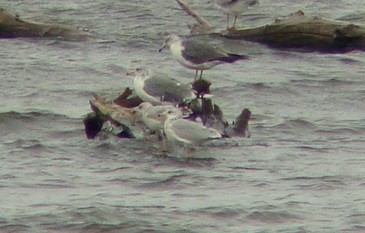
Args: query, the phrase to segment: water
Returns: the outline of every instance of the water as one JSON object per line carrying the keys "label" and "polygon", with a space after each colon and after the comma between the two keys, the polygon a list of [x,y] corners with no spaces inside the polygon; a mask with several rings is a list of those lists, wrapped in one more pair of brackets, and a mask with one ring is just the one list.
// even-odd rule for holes
{"label": "water", "polygon": [[[90,110],[88,103],[94,92],[111,98],[133,83],[124,73],[140,66],[148,66],[177,76],[187,82],[192,81],[194,71],[183,68],[170,58],[170,53],[157,53],[164,35],[174,32],[188,34],[187,24],[194,22],[182,12],[174,1],[51,1],[11,1],[3,0],[1,6],[27,19],[45,22],[55,22],[85,28],[101,37],[96,40],[73,42],[54,39],[37,39],[21,38],[1,41],[0,86],[0,232],[329,232],[363,232],[365,227],[365,172],[364,168],[365,116],[365,58],[363,52],[356,51],[345,54],[322,54],[275,50],[251,43],[219,41],[227,47],[247,53],[252,59],[234,65],[218,66],[204,74],[211,81],[216,103],[222,107],[227,119],[234,119],[245,106],[252,111],[253,117],[249,127],[253,138],[240,140],[211,148],[207,153],[208,158],[187,160],[164,156],[152,145],[142,142],[118,139],[104,133],[94,141],[87,140],[84,134],[82,119]],[[261,25],[301,9],[311,15],[319,15],[332,19],[344,19],[349,22],[364,23],[365,1],[264,1],[238,22],[248,25]],[[216,25],[225,27],[225,17],[203,1],[190,1],[194,7]]]}

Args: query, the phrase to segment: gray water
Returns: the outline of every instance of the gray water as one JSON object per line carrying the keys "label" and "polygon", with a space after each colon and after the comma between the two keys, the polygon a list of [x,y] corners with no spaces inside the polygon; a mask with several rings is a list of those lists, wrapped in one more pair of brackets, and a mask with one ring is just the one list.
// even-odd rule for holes
{"label": "gray water", "polygon": [[[182,67],[167,52],[157,53],[163,36],[170,33],[188,34],[187,25],[195,22],[181,11],[175,1],[87,0],[25,1],[3,0],[0,5],[25,19],[44,22],[58,23],[87,29],[100,38],[87,41],[68,41],[56,39],[0,39],[0,232],[289,232],[365,232],[365,59],[364,52],[356,51],[345,54],[302,53],[293,51],[281,51],[246,42],[219,41],[224,47],[248,54],[252,59],[232,65],[222,65],[205,72],[205,78],[211,81],[215,101],[223,109],[227,119],[233,120],[244,107],[252,111],[250,126],[251,137],[210,148],[205,159],[180,159],[173,156],[163,156],[154,146],[144,142],[116,138],[103,132],[96,140],[86,140],[81,119],[90,111],[89,102],[93,92],[112,98],[133,82],[125,73],[138,67],[145,66],[169,73],[185,82],[191,82],[195,72]],[[361,24],[365,23],[364,0],[308,1],[262,1],[259,6],[249,11],[238,23],[249,26],[262,25],[301,9],[309,14]],[[225,18],[205,1],[190,1],[191,5],[216,26],[225,27]]]}

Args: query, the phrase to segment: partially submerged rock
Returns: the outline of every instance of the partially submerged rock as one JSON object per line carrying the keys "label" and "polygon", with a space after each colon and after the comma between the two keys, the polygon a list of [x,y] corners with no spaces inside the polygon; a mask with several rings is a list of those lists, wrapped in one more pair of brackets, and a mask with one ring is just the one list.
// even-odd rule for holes
{"label": "partially submerged rock", "polygon": [[277,48],[299,48],[305,51],[334,52],[346,52],[354,50],[358,50],[365,51],[365,26],[361,25],[349,24],[341,21],[327,20],[316,17],[308,17],[301,11],[293,13],[287,17],[281,19],[277,19],[271,24],[252,28],[232,29],[220,31],[211,27],[208,22],[188,5],[181,0],[176,0],[183,10],[196,19],[197,24],[190,26],[192,35],[211,35],[218,36],[230,39],[251,41],[260,43]]}
{"label": "partially submerged rock", "polygon": [[283,19],[278,19],[272,24],[254,28],[235,30],[223,31],[218,35],[231,39],[242,39],[262,43],[273,47],[282,48],[302,48],[307,50],[311,50],[323,52],[344,52],[354,50],[360,50],[365,51],[365,27],[352,24],[347,24],[342,22],[326,20],[316,17],[311,18],[304,15],[303,11],[299,11]]}
{"label": "partially submerged rock", "polygon": [[83,40],[95,37],[88,32],[74,28],[60,25],[56,24],[50,24],[34,22],[21,19],[18,15],[14,15],[7,12],[4,9],[0,8],[0,38],[5,38],[28,37],[55,37],[64,39],[69,40]]}

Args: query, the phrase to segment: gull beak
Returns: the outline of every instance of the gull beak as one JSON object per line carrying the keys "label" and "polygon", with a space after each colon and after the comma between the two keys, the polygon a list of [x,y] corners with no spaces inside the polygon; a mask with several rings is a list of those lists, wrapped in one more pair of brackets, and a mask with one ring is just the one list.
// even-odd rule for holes
{"label": "gull beak", "polygon": [[126,75],[129,76],[135,76],[136,74],[136,72],[134,71],[130,71],[132,72],[127,72]]}
{"label": "gull beak", "polygon": [[158,50],[160,52],[165,48],[167,47],[166,43],[163,43],[162,47]]}
{"label": "gull beak", "polygon": [[130,71],[125,74],[128,76],[135,76],[143,72],[144,71],[146,70],[143,68],[138,67],[138,69],[137,67],[134,71]]}

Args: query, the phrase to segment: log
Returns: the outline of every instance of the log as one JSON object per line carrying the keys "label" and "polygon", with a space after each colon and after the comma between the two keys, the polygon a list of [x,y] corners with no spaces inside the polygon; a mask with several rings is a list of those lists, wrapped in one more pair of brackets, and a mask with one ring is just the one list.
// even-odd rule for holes
{"label": "log", "polygon": [[[107,121],[117,128],[120,128],[120,132],[117,136],[124,138],[137,138],[135,139],[143,138],[144,133],[142,128],[139,123],[140,118],[139,114],[135,109],[123,107],[117,104],[112,101],[107,101],[101,97],[94,93],[94,99],[90,100],[90,106],[94,113],[89,113],[84,119],[85,133],[89,139],[94,139],[101,130],[103,124]],[[98,125],[101,124],[101,126]]]}
{"label": "log", "polygon": [[308,50],[323,52],[346,52],[354,50],[358,50],[365,51],[365,27],[352,24],[347,24],[340,22],[321,19],[317,17],[311,18],[305,16],[303,12],[299,11],[284,19],[277,20],[272,24],[255,28],[225,31],[220,34],[224,37],[231,39],[242,39],[262,43],[272,47],[281,48],[302,48]]}
{"label": "log", "polygon": [[17,15],[14,15],[7,12],[4,9],[0,8],[0,38],[5,38],[28,37],[47,37],[60,38],[68,40],[83,40],[96,37],[91,34],[91,33],[74,28],[60,25],[56,24],[50,24],[27,21],[22,19]]}
{"label": "log", "polygon": [[[256,42],[275,48],[281,48],[298,49],[306,51],[333,52],[347,52],[355,50],[365,51],[365,25],[348,24],[340,21],[325,20],[318,17],[308,17],[301,11],[296,12],[284,18],[275,20],[272,24],[251,28],[233,29],[217,31],[210,27],[205,27],[203,22],[207,21],[185,3],[181,9],[194,17],[194,19],[199,19],[197,25],[191,27],[191,35],[213,35],[235,40],[244,40]],[[181,7],[181,0],[176,0]]]}
{"label": "log", "polygon": [[[119,136],[138,139],[143,138],[144,127],[142,122],[140,113],[136,109],[136,104],[141,102],[135,102],[135,98],[133,91],[127,87],[122,94],[112,101],[107,101],[98,95],[94,93],[94,99],[90,100],[90,105],[93,112],[88,114],[84,119],[85,133],[89,139],[94,139],[101,130],[104,123],[108,121],[114,126],[122,129],[122,133]],[[226,137],[249,137],[248,122],[250,119],[251,113],[248,109],[244,109],[240,115],[236,118],[236,122],[230,125],[224,118],[222,110],[208,98],[204,98],[204,96],[211,96],[209,86],[210,88],[211,83],[205,80],[197,80],[192,85],[194,90],[199,98],[195,99],[183,106],[185,109],[189,109],[190,114],[187,118],[194,121],[198,119],[202,120],[202,123],[208,127],[214,128],[222,133]]]}
{"label": "log", "polygon": [[186,13],[194,18],[198,23],[198,25],[194,25],[189,29],[192,31],[198,32],[199,31],[203,32],[206,31],[211,30],[212,28],[206,20],[194,11],[184,2],[180,0],[176,0],[176,1],[179,5]]}

